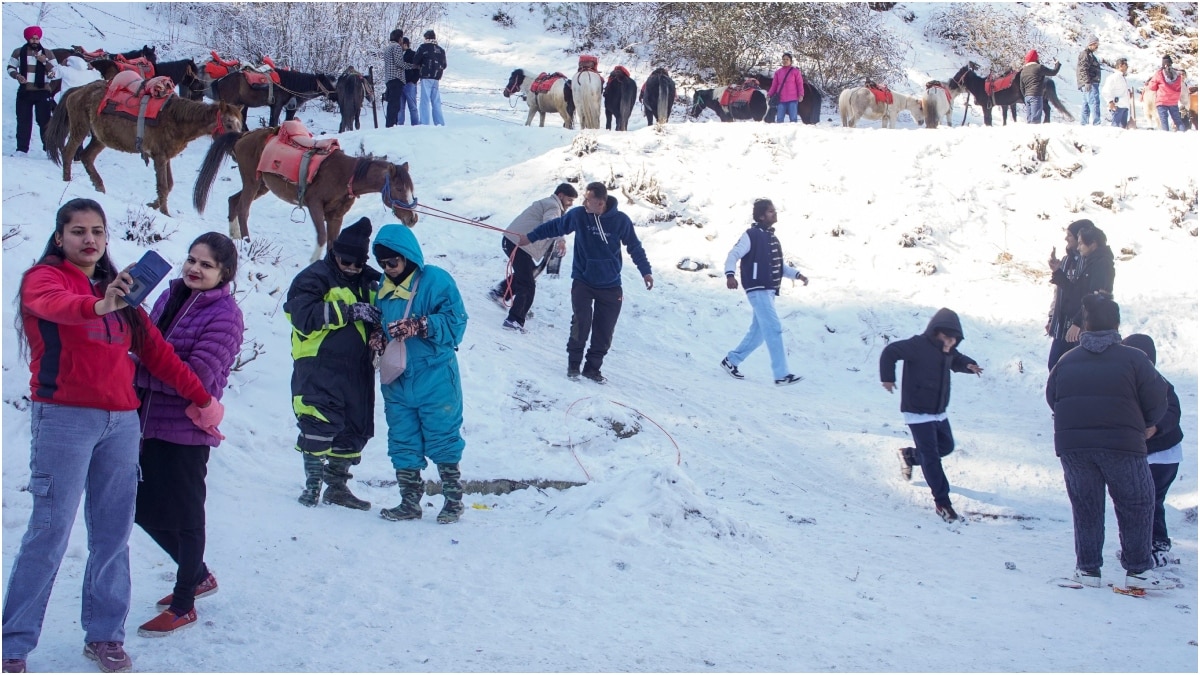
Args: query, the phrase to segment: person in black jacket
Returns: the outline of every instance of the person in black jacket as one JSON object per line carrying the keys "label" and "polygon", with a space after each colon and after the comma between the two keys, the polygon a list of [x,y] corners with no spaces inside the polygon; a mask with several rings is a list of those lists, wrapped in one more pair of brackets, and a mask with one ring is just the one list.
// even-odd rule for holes
{"label": "person in black jacket", "polygon": [[[1108,245],[1105,233],[1097,227],[1083,227],[1079,232],[1077,249],[1084,261],[1075,285],[1079,298],[1098,293],[1105,293],[1112,297],[1115,280],[1115,259],[1111,249]],[[1065,338],[1068,343],[1078,343],[1083,327],[1083,314],[1081,306],[1071,320],[1073,325],[1068,328]]]}
{"label": "person in black jacket", "polygon": [[1053,69],[1040,64],[1038,52],[1031,49],[1026,55],[1024,64],[1019,71],[1019,77],[1026,108],[1027,122],[1031,124],[1037,124],[1050,121],[1042,119],[1044,94],[1045,76],[1055,76],[1059,71],[1061,65],[1056,58]]}
{"label": "person in black jacket", "polygon": [[1101,66],[1095,55],[1099,42],[1099,37],[1092,36],[1084,50],[1080,54],[1077,61],[1077,81],[1080,91],[1084,92],[1084,99],[1081,111],[1081,124],[1087,126],[1090,115],[1093,120],[1092,125],[1099,125],[1101,121],[1101,116],[1099,86],[1101,79]]}
{"label": "person in black jacket", "polygon": [[420,124],[425,125],[433,124],[439,126],[444,126],[444,120],[442,115],[440,93],[440,80],[447,65],[446,51],[438,45],[434,30],[427,30],[424,34],[425,41],[416,52],[416,62],[419,68],[420,86]]}
{"label": "person in black jacket", "polygon": [[1144,352],[1122,344],[1118,333],[1120,314],[1118,305],[1105,294],[1087,295],[1082,300],[1085,330],[1080,339],[1080,347],[1066,353],[1048,376],[1045,395],[1054,417],[1054,446],[1064,471],[1064,479],[1073,514],[1077,580],[1084,585],[1100,587],[1105,514],[1105,490],[1111,496],[1118,523],[1121,546],[1120,562],[1126,571],[1125,588],[1144,588],[1148,582],[1144,573],[1155,566],[1151,553],[1154,500],[1154,481],[1146,459],[1146,439],[1168,411],[1167,385]]}
{"label": "person in black jacket", "polygon": [[901,394],[901,410],[912,434],[915,447],[901,449],[902,470],[906,479],[911,477],[911,467],[919,462],[934,499],[936,513],[949,523],[960,518],[952,506],[949,494],[950,487],[940,460],[954,450],[954,440],[946,411],[949,403],[952,371],[981,375],[983,370],[973,359],[957,351],[956,346],[964,337],[960,321],[956,312],[942,307],[935,314],[922,334],[888,344],[881,353],[879,365],[881,385],[890,393],[894,392],[896,378],[895,367],[897,361],[904,360]]}
{"label": "person in black jacket", "polygon": [[411,47],[409,37],[403,37],[401,43],[403,48],[404,74],[403,97],[403,107],[399,110],[398,123],[401,127],[404,123],[404,108],[407,108],[411,126],[419,125],[418,104],[418,93],[420,78],[419,68],[416,64],[417,53]]}
{"label": "person in black jacket", "polygon": [[367,265],[372,224],[366,217],[342,230],[325,258],[313,263],[298,274],[289,288],[284,308],[292,325],[292,355],[294,362],[291,386],[294,411],[300,431],[295,448],[302,453],[306,478],[305,487],[297,501],[308,507],[317,506],[322,480],[327,484],[323,502],[367,511],[371,504],[354,496],[347,486],[351,466],[360,463],[362,450],[374,431],[374,354],[369,340],[380,324],[380,310],[372,305],[382,274]]}
{"label": "person in black jacket", "polygon": [[1078,234],[1084,227],[1094,227],[1092,221],[1085,219],[1075,221],[1067,226],[1065,256],[1061,259],[1057,258],[1054,248],[1048,263],[1052,273],[1051,282],[1055,287],[1055,294],[1045,332],[1053,339],[1048,361],[1048,370],[1053,368],[1062,354],[1072,348],[1074,344],[1066,339],[1067,332],[1072,325],[1072,319],[1078,314],[1081,295],[1081,291],[1077,282],[1082,269],[1083,259],[1078,250]]}
{"label": "person in black jacket", "polygon": [[402,29],[393,29],[389,36],[389,44],[383,49],[383,73],[385,84],[385,90],[383,96],[385,104],[385,128],[396,126],[398,117],[402,126],[404,87],[407,73],[405,69],[404,48],[401,43],[404,38]]}
{"label": "person in black jacket", "polygon": [[[1181,405],[1173,385],[1165,379],[1167,387],[1167,414],[1152,427],[1154,433],[1146,441],[1149,467],[1155,485],[1155,502],[1152,535],[1152,555],[1156,566],[1161,567],[1179,562],[1169,555],[1172,543],[1166,526],[1164,502],[1167,492],[1177,475],[1179,464],[1182,460],[1182,443],[1184,435],[1180,425]],[[1143,334],[1133,334],[1123,339],[1122,344],[1139,349],[1145,353],[1152,363],[1156,365],[1156,349],[1153,339]]]}
{"label": "person in black jacket", "polygon": [[13,51],[8,66],[8,75],[19,82],[16,98],[16,136],[18,156],[27,156],[35,118],[42,141],[42,146],[45,151],[44,132],[49,124],[55,105],[51,84],[59,78],[53,54],[41,44],[42,30],[39,26],[28,26],[23,33],[27,43]]}

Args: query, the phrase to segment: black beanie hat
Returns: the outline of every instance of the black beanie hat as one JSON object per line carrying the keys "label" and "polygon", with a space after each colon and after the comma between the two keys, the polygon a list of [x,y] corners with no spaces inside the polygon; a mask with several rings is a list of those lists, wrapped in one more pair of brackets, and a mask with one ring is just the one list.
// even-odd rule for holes
{"label": "black beanie hat", "polygon": [[350,226],[342,230],[332,247],[335,254],[353,259],[360,264],[367,262],[372,230],[372,226],[369,218],[363,217]]}
{"label": "black beanie hat", "polygon": [[1152,338],[1144,334],[1134,334],[1125,338],[1122,342],[1122,344],[1139,349],[1148,356],[1152,364],[1156,364],[1156,349],[1155,344]]}
{"label": "black beanie hat", "polygon": [[425,31],[424,36],[425,39],[432,40],[436,39],[435,33],[432,29],[428,29],[430,30]]}
{"label": "black beanie hat", "polygon": [[406,257],[401,253],[392,249],[381,243],[376,243],[373,247],[373,252],[377,260],[384,260],[397,257]]}

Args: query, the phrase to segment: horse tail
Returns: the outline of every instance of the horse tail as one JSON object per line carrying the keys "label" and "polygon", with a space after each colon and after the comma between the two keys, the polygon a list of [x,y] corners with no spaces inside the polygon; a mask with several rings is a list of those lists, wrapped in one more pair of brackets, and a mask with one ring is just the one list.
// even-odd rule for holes
{"label": "horse tail", "polygon": [[667,123],[670,114],[673,97],[669,90],[669,80],[665,77],[659,76],[656,83],[657,85],[656,116],[659,123]]}
{"label": "horse tail", "polygon": [[576,108],[573,96],[572,83],[569,77],[564,84],[563,96],[566,103],[568,114],[569,117],[574,118],[576,112]]}
{"label": "horse tail", "polygon": [[239,132],[228,132],[215,138],[202,162],[193,194],[193,203],[197,213],[203,214],[213,184],[226,156],[232,156],[234,147],[243,134]]}
{"label": "horse tail", "polygon": [[1045,79],[1043,87],[1043,94],[1046,100],[1048,101],[1071,122],[1075,121],[1074,117],[1062,104],[1057,95],[1056,86],[1052,79]]}
{"label": "horse tail", "polygon": [[55,108],[46,132],[45,143],[49,157],[58,166],[62,166],[62,154],[70,129],[70,122],[67,102],[70,96],[75,93],[78,88],[72,88],[65,93]]}

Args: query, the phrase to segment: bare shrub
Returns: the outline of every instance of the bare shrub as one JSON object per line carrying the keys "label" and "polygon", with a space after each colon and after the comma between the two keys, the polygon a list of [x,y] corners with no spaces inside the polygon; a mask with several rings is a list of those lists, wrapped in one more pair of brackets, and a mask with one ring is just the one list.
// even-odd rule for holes
{"label": "bare shrub", "polygon": [[144,206],[136,209],[128,208],[124,217],[117,222],[119,229],[123,229],[122,238],[127,241],[132,241],[142,246],[146,246],[159,243],[170,238],[179,229],[174,224],[159,228],[155,226],[155,212],[148,211]]}
{"label": "bare shrub", "polygon": [[1054,51],[1051,41],[1037,26],[1032,15],[995,3],[948,3],[946,9],[935,12],[926,27],[925,37],[947,42],[955,53],[984,61],[987,67],[995,72],[1019,66],[1028,50],[1035,49],[1044,54]]}

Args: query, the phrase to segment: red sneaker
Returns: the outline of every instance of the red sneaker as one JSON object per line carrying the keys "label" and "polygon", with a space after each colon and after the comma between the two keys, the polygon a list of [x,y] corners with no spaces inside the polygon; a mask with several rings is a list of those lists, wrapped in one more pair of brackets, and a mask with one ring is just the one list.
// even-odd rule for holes
{"label": "red sneaker", "polygon": [[141,625],[138,630],[138,635],[142,637],[164,637],[193,624],[197,621],[196,613],[194,609],[182,615],[177,615],[169,609],[163,611],[153,619]]}
{"label": "red sneaker", "polygon": [[26,673],[26,661],[23,659],[3,659],[3,673]]}
{"label": "red sneaker", "polygon": [[[211,572],[195,587],[195,600],[215,594],[218,590],[218,586],[217,581]],[[165,610],[169,608],[173,601],[173,594],[169,594],[158,601],[156,604],[157,609],[161,610]]]}

